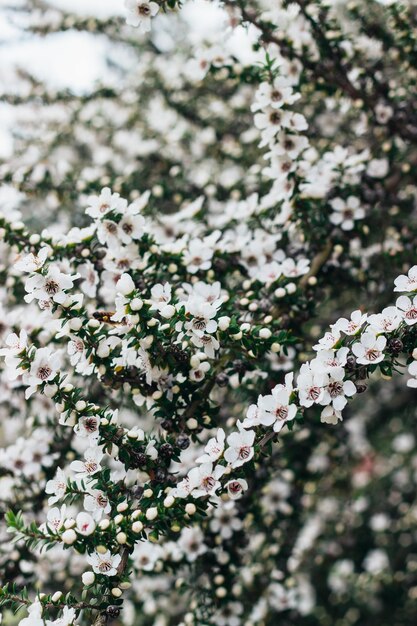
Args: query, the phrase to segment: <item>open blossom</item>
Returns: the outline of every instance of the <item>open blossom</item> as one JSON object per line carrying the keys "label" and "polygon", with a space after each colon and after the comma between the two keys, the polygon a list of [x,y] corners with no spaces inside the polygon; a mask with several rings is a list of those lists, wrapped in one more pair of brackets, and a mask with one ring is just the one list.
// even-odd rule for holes
{"label": "open blossom", "polygon": [[25,393],[25,397],[28,398],[35,392],[38,386],[54,379],[59,369],[61,362],[61,357],[58,352],[54,352],[49,348],[46,347],[37,349],[34,358],[31,363],[29,371],[24,373],[24,382],[28,387]]}
{"label": "open blossom", "polygon": [[127,205],[127,201],[121,198],[119,193],[112,193],[111,189],[105,186],[102,190],[99,196],[93,196],[89,198],[89,205],[86,210],[85,213],[94,219],[99,219],[111,211],[122,212]]}
{"label": "open blossom", "polygon": [[236,479],[228,481],[225,485],[225,487],[229,496],[232,500],[239,499],[248,488],[248,484],[246,480],[242,479]]}
{"label": "open blossom", "polygon": [[367,320],[369,326],[374,332],[378,333],[387,332],[391,332],[397,329],[402,321],[402,317],[398,309],[394,306],[390,306],[383,309],[382,313],[370,315]]}
{"label": "open blossom", "polygon": [[344,380],[344,370],[341,368],[336,368],[328,376],[328,380],[324,388],[324,393],[320,404],[332,404],[335,410],[340,411],[346,406],[348,397],[352,397],[357,392],[355,384],[349,380]]}
{"label": "open blossom", "polygon": [[23,256],[19,255],[14,264],[14,268],[22,272],[26,272],[30,273],[38,271],[44,264],[49,254],[50,248],[44,245],[37,254],[31,253]]}
{"label": "open blossom", "polygon": [[259,412],[258,417],[259,423],[265,426],[273,426],[274,432],[280,432],[284,425],[295,418],[297,411],[297,406],[289,401],[292,393],[292,374],[286,374],[286,385],[276,385],[272,390],[270,395],[260,397],[258,404]]}
{"label": "open blossom", "polygon": [[315,372],[307,362],[301,366],[297,381],[297,386],[299,394],[300,403],[302,406],[309,407],[314,404],[318,404],[322,401],[324,394],[324,387],[327,381],[327,374],[324,372]]}
{"label": "open blossom", "polygon": [[225,444],[225,431],[221,428],[217,431],[216,437],[210,439],[204,448],[205,454],[197,458],[197,463],[204,463],[213,462],[219,459],[223,453]]}
{"label": "open blossom", "polygon": [[365,218],[365,213],[364,209],[360,207],[360,202],[358,198],[354,196],[349,196],[345,201],[341,198],[336,198],[330,201],[333,212],[330,216],[330,220],[335,226],[340,226],[342,230],[352,230],[354,227],[354,221]]}
{"label": "open blossom", "polygon": [[19,334],[13,333],[8,335],[5,341],[7,347],[0,349],[0,356],[3,356],[7,367],[7,375],[10,380],[13,380],[19,376],[23,371],[20,367],[21,361],[18,356],[26,347],[27,343],[27,334],[25,330],[21,330]]}
{"label": "open blossom", "polygon": [[46,523],[41,526],[41,530],[46,531],[48,526],[54,533],[58,532],[63,525],[65,521],[66,509],[65,503],[61,508],[56,507],[50,508],[47,514],[47,519]]}
{"label": "open blossom", "polygon": [[149,32],[151,29],[151,18],[155,16],[159,11],[159,7],[156,2],[145,0],[125,0],[125,6],[128,10],[128,14],[126,18],[126,23],[131,26],[139,28],[140,32]]}
{"label": "open blossom", "polygon": [[47,494],[51,494],[48,500],[49,507],[58,501],[65,495],[67,487],[67,479],[66,475],[62,469],[58,467],[56,474],[54,479],[49,480],[46,484],[45,491]]}
{"label": "open blossom", "polygon": [[386,338],[382,335],[378,336],[371,332],[365,332],[361,337],[359,342],[354,343],[352,347],[352,351],[356,357],[359,364],[370,365],[383,361],[384,357],[383,351],[387,342]]}
{"label": "open blossom", "polygon": [[199,497],[207,495],[214,495],[216,491],[220,488],[221,484],[219,480],[226,470],[225,466],[217,465],[213,468],[213,464],[211,463],[206,463],[194,468],[188,473],[187,480],[189,484],[189,492],[195,497]]}
{"label": "open blossom", "polygon": [[111,510],[111,505],[108,496],[102,491],[93,489],[89,493],[85,495],[84,502],[84,509],[91,514],[94,520],[98,521],[102,518],[103,514],[108,514]]}
{"label": "open blossom", "polygon": [[400,296],[396,302],[396,307],[399,309],[400,313],[403,317],[404,321],[407,325],[413,325],[417,323],[417,295],[412,299],[406,296]]}
{"label": "open blossom", "polygon": [[239,431],[231,433],[227,438],[227,442],[228,446],[224,453],[224,458],[232,468],[239,467],[248,462],[254,457],[254,448],[253,446],[255,438],[255,432],[251,430],[249,431],[243,429],[241,424],[238,422]]}
{"label": "open blossom", "polygon": [[339,421],[343,420],[341,411],[336,409],[333,405],[328,405],[322,410],[320,418],[321,422],[327,424],[336,425]]}
{"label": "open blossom", "polygon": [[84,452],[85,461],[75,460],[70,464],[70,468],[75,472],[76,472],[79,479],[83,479],[91,476],[95,474],[101,470],[100,462],[103,457],[103,453],[100,448],[96,447],[93,448],[89,448]]}
{"label": "open blossom", "polygon": [[410,268],[407,275],[401,275],[396,278],[394,282],[395,286],[394,291],[399,292],[410,292],[417,291],[417,265]]}
{"label": "open blossom", "polygon": [[217,309],[211,304],[195,300],[187,303],[188,310],[192,319],[184,324],[187,330],[201,338],[204,334],[209,333],[209,334],[214,333],[217,329],[217,322],[213,319],[217,313]]}
{"label": "open blossom", "polygon": [[92,566],[94,573],[108,576],[115,576],[117,573],[117,568],[121,562],[121,558],[120,554],[112,555],[108,549],[105,553],[94,552],[87,556],[87,562]]}
{"label": "open blossom", "polygon": [[25,289],[28,293],[25,297],[25,302],[31,302],[34,298],[42,302],[51,300],[62,305],[67,297],[66,291],[72,288],[75,280],[79,275],[68,275],[61,272],[58,267],[54,265],[50,265],[46,274],[38,273],[32,275],[25,281]]}
{"label": "open blossom", "polygon": [[341,318],[336,322],[332,328],[342,332],[348,336],[355,335],[367,320],[367,314],[363,314],[360,310],[355,310],[351,315],[350,319]]}
{"label": "open blossom", "polygon": [[80,418],[74,428],[74,432],[80,437],[84,438],[88,438],[91,445],[94,445],[99,436],[100,416],[98,415],[87,415]]}

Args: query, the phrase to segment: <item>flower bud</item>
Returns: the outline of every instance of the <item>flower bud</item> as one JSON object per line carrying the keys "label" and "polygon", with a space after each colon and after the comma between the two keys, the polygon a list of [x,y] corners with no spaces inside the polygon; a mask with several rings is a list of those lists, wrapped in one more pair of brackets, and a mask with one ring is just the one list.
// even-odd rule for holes
{"label": "flower bud", "polygon": [[82,581],[85,586],[89,586],[93,584],[95,580],[95,576],[94,572],[90,571],[87,571],[82,574]]}
{"label": "flower bud", "polygon": [[127,295],[131,293],[135,290],[135,285],[130,275],[126,273],[123,273],[117,283],[116,286],[117,291],[124,295]]}

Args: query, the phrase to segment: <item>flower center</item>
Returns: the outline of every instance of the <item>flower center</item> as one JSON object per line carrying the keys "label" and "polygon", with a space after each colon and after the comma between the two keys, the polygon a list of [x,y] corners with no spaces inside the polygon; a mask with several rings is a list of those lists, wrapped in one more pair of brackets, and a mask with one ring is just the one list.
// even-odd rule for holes
{"label": "flower center", "polygon": [[52,373],[52,369],[48,365],[43,365],[38,368],[37,373],[37,377],[41,380],[47,380]]}
{"label": "flower center", "polygon": [[55,280],[51,279],[49,279],[45,284],[45,290],[48,295],[55,295],[59,290],[59,285]]}
{"label": "flower center", "polygon": [[366,356],[369,361],[374,361],[379,357],[380,353],[379,351],[373,348],[366,350]]}
{"label": "flower center", "polygon": [[288,407],[281,405],[282,406],[278,406],[275,411],[276,418],[279,420],[285,420],[288,416]]}
{"label": "flower center", "polygon": [[251,450],[250,446],[241,446],[239,450],[239,458],[242,459],[247,459],[250,455]]}

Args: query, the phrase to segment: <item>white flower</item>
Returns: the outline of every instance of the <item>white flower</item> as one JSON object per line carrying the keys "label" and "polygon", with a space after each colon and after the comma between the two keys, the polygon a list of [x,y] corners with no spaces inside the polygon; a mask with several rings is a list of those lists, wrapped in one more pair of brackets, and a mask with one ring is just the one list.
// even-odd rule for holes
{"label": "white flower", "polygon": [[291,104],[300,98],[300,94],[296,94],[294,93],[289,81],[286,77],[277,77],[272,83],[268,82],[261,83],[255,95],[255,101],[251,108],[254,113],[269,106],[275,109],[280,108],[285,104]]}
{"label": "white flower", "polygon": [[324,395],[324,387],[328,379],[327,374],[323,372],[316,372],[311,369],[310,365],[306,363],[301,366],[297,381],[297,385],[299,393],[299,398],[301,406],[309,407],[316,403],[316,404],[320,403]]}
{"label": "white flower", "polygon": [[400,296],[396,302],[396,306],[400,311],[406,324],[409,325],[413,325],[417,323],[417,295],[412,299],[406,296]]}
{"label": "white flower", "polygon": [[128,273],[123,273],[120,277],[116,285],[117,292],[125,296],[131,294],[136,289],[134,281]]}
{"label": "white flower", "polygon": [[247,431],[243,430],[242,425],[238,422],[239,431],[231,433],[227,438],[228,447],[224,453],[224,458],[232,468],[239,467],[248,462],[253,458],[254,452],[253,444],[255,439],[255,431]]}
{"label": "white flower", "polygon": [[339,340],[341,335],[335,324],[332,328],[331,332],[327,332],[324,337],[319,340],[318,344],[314,345],[313,349],[317,351],[333,349],[336,344]]}
{"label": "white flower", "polygon": [[192,317],[191,321],[185,322],[185,329],[201,338],[204,334],[209,333],[209,334],[214,333],[217,329],[217,322],[213,319],[217,313],[217,309],[211,304],[196,300],[192,300],[187,303],[188,311]]}
{"label": "white flower", "polygon": [[330,216],[330,220],[334,225],[339,226],[344,230],[352,230],[354,227],[354,221],[362,219],[365,217],[365,213],[364,209],[360,207],[360,200],[354,196],[349,196],[346,201],[341,198],[336,198],[330,201],[333,212]]}
{"label": "white flower", "polygon": [[155,16],[159,11],[159,7],[156,2],[145,0],[125,0],[125,6],[128,10],[128,14],[126,19],[126,23],[131,26],[139,28],[140,32],[149,32],[151,29],[151,18]]}
{"label": "white flower", "polygon": [[76,528],[77,532],[85,536],[89,536],[89,535],[93,534],[96,526],[95,522],[93,518],[90,514],[84,512],[80,512],[76,518]]}
{"label": "white flower", "polygon": [[392,332],[398,328],[402,320],[402,318],[397,308],[393,306],[383,308],[383,311],[379,314],[374,314],[369,316],[367,320],[369,326],[375,333],[388,332]]}
{"label": "white flower", "polygon": [[378,336],[371,332],[365,332],[361,337],[360,342],[353,343],[352,351],[356,357],[359,364],[370,365],[383,361],[384,357],[383,351],[387,342],[386,338],[382,335]]}
{"label": "white flower", "polygon": [[78,478],[81,479],[86,478],[95,474],[101,470],[100,462],[103,457],[103,453],[100,448],[97,447],[93,448],[89,448],[84,452],[85,461],[76,460],[71,463],[70,466],[71,469],[78,474]]}
{"label": "white flower", "polygon": [[74,608],[69,608],[68,606],[64,606],[62,615],[58,618],[52,621],[50,620],[46,620],[46,626],[72,626],[74,623],[76,617],[76,613]]}
{"label": "white flower", "polygon": [[219,479],[224,473],[226,469],[224,466],[218,465],[213,469],[213,463],[205,463],[196,468],[191,469],[187,477],[191,494],[195,497],[199,497],[209,495],[214,495],[221,485]]}
{"label": "white flower", "polygon": [[225,431],[221,428],[217,431],[216,437],[210,439],[204,448],[205,454],[197,458],[196,463],[207,463],[215,461],[219,459],[222,455],[224,450],[225,438]]}
{"label": "white flower", "polygon": [[338,421],[342,421],[342,416],[341,411],[337,410],[332,405],[328,405],[322,410],[320,418],[321,422],[326,424],[337,425]]}
{"label": "white flower", "polygon": [[135,566],[139,569],[145,571],[150,571],[154,570],[156,564],[159,559],[162,558],[163,554],[161,546],[153,544],[149,542],[139,542],[135,547],[134,552],[132,556]]}
{"label": "white flower", "polygon": [[200,239],[192,239],[188,245],[188,249],[184,251],[182,261],[190,273],[195,273],[200,270],[206,270],[210,268],[213,254],[213,249]]}
{"label": "white flower", "polygon": [[42,617],[42,608],[41,603],[37,601],[29,607],[28,610],[29,615],[23,619],[19,621],[19,626],[45,626],[45,622]]}
{"label": "white flower", "polygon": [[151,310],[156,310],[160,311],[170,302],[171,298],[171,286],[168,282],[164,284],[157,284],[152,287],[151,292]]}
{"label": "white flower", "polygon": [[19,334],[13,333],[8,335],[5,342],[8,347],[0,349],[0,356],[4,356],[7,367],[7,377],[11,380],[15,380],[24,371],[20,367],[21,360],[17,356],[26,348],[27,342],[27,334],[25,330],[21,330]]}
{"label": "white flower", "polygon": [[118,193],[112,193],[110,188],[106,187],[102,189],[100,196],[93,196],[89,198],[89,205],[85,212],[88,215],[94,219],[101,218],[110,211],[122,212],[127,205],[127,201],[121,198]]}
{"label": "white flower", "polygon": [[25,396],[27,400],[36,390],[37,386],[54,379],[58,371],[60,364],[60,355],[56,352],[52,352],[50,348],[45,347],[37,349],[33,360],[30,366],[29,372],[24,374],[24,381],[28,388],[26,389]]}
{"label": "white flower", "polygon": [[47,481],[45,491],[48,494],[53,494],[48,500],[48,504],[51,506],[59,500],[65,495],[67,486],[67,478],[63,470],[58,467],[56,474],[54,479]]}
{"label": "white flower", "polygon": [[144,217],[140,215],[130,214],[130,206],[119,223],[118,234],[121,242],[126,245],[130,244],[134,240],[140,239],[144,235],[146,223]]}
{"label": "white flower", "polygon": [[350,320],[345,318],[341,318],[333,325],[332,330],[340,331],[350,336],[355,335],[367,320],[367,314],[363,314],[360,310],[356,310],[352,312]]}
{"label": "white flower", "polygon": [[103,491],[99,490],[92,490],[89,494],[85,495],[84,502],[84,509],[88,512],[90,512],[92,516],[96,521],[100,520],[103,514],[108,514],[111,510],[111,505],[109,501],[108,496]]}
{"label": "white flower", "polygon": [[92,262],[87,260],[86,262],[78,266],[78,272],[81,278],[83,279],[80,285],[80,288],[88,297],[93,298],[96,296],[97,288],[99,281],[98,274]]}
{"label": "white flower", "polygon": [[35,273],[26,280],[24,289],[28,292],[24,299],[28,303],[35,299],[42,302],[51,300],[57,303],[62,304],[67,298],[66,290],[73,288],[73,280],[77,278],[78,274],[72,276],[62,273],[56,265],[49,266],[47,274]]}
{"label": "white flower", "polygon": [[100,415],[87,415],[80,418],[74,428],[74,432],[79,436],[83,438],[88,438],[92,446],[99,437]]}
{"label": "white flower", "polygon": [[270,395],[260,397],[258,401],[259,413],[258,417],[259,423],[265,426],[273,426],[274,432],[280,432],[285,423],[294,419],[297,412],[297,406],[289,401],[292,393],[292,374],[286,375],[286,385],[276,385],[272,390]]}
{"label": "white flower", "polygon": [[333,370],[329,376],[328,381],[324,389],[324,394],[320,404],[332,404],[335,410],[340,411],[346,406],[347,401],[346,396],[351,397],[357,392],[355,384],[349,380],[343,380],[344,375],[344,371],[341,367]]}
{"label": "white flower", "polygon": [[312,360],[310,364],[312,369],[321,372],[331,373],[336,369],[342,368],[346,365],[349,348],[343,347],[336,350],[323,350],[319,351],[316,358]]}
{"label": "white flower", "polygon": [[92,566],[93,570],[96,574],[100,574],[108,576],[115,576],[117,573],[117,568],[119,565],[122,557],[118,554],[113,556],[108,549],[104,554],[96,552],[87,555],[87,562]]}
{"label": "white flower", "polygon": [[19,271],[26,272],[30,273],[35,272],[41,268],[44,264],[48,256],[50,249],[46,247],[41,248],[37,254],[30,253],[24,256],[19,255],[14,263],[14,267]]}
{"label": "white flower", "polygon": [[204,536],[202,530],[197,527],[193,527],[189,528],[184,528],[181,532],[181,534],[178,540],[178,546],[182,551],[189,562],[195,561],[199,556],[207,551],[207,547],[204,542]]}
{"label": "white flower", "polygon": [[232,500],[239,499],[248,488],[248,484],[246,480],[242,479],[235,479],[227,482],[225,487],[229,496]]}
{"label": "white flower", "polygon": [[47,514],[47,520],[45,525],[42,525],[41,529],[46,529],[46,525],[56,533],[63,525],[65,520],[66,508],[65,504],[60,508],[54,507],[49,510]]}
{"label": "white flower", "polygon": [[395,286],[394,291],[397,292],[408,292],[417,291],[417,265],[410,268],[407,275],[401,275],[396,278],[394,282]]}
{"label": "white flower", "polygon": [[220,345],[219,341],[214,336],[206,334],[198,336],[194,333],[191,337],[191,341],[195,346],[203,349],[206,355],[210,358],[215,358],[215,352],[219,349]]}
{"label": "white flower", "polygon": [[417,388],[417,362],[415,359],[408,367],[408,372],[413,378],[409,379],[407,382],[407,386],[415,388]]}

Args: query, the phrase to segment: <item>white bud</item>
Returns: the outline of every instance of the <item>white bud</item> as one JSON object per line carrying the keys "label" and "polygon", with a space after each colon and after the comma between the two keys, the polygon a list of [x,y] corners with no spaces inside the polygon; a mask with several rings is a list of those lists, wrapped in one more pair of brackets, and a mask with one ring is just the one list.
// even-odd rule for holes
{"label": "white bud", "polygon": [[76,540],[77,536],[76,532],[72,529],[67,529],[61,536],[61,538],[64,544],[68,545],[72,545]]}
{"label": "white bud", "polygon": [[285,289],[283,288],[277,288],[274,293],[274,294],[277,298],[281,298],[285,297],[286,293],[287,293]]}
{"label": "white bud", "polygon": [[224,331],[228,329],[230,324],[231,319],[227,316],[221,316],[218,321],[218,326],[220,330]]}
{"label": "white bud", "polygon": [[56,591],[51,597],[52,602],[58,602],[62,596],[62,592],[60,591]]}
{"label": "white bud", "polygon": [[161,316],[167,319],[169,319],[173,317],[176,311],[175,307],[172,305],[168,304],[162,308],[160,312]]}
{"label": "white bud", "polygon": [[130,275],[126,273],[123,273],[117,283],[116,286],[117,291],[124,295],[127,295],[131,293],[135,290],[135,285]]}
{"label": "white bud", "polygon": [[175,502],[175,498],[172,496],[168,495],[164,500],[164,502],[163,503],[166,508],[170,508]]}
{"label": "white bud", "polygon": [[269,328],[262,328],[259,332],[259,337],[262,339],[268,339],[270,338],[272,334]]}
{"label": "white bud", "polygon": [[70,320],[69,325],[70,329],[74,331],[79,331],[83,324],[81,318],[75,317]]}
{"label": "white bud", "polygon": [[116,587],[114,588],[112,588],[111,592],[113,596],[117,598],[121,597],[122,593],[123,593],[121,589]]}
{"label": "white bud", "polygon": [[82,573],[82,581],[85,586],[88,586],[93,584],[95,580],[95,576],[94,572],[90,571],[89,571]]}
{"label": "white bud", "polygon": [[57,393],[58,389],[57,385],[55,384],[49,384],[45,386],[44,391],[44,395],[45,395],[49,398],[51,398]]}
{"label": "white bud", "polygon": [[143,306],[143,301],[139,298],[134,298],[130,303],[130,307],[132,311],[140,311]]}
{"label": "white bud", "polygon": [[128,503],[125,501],[120,503],[117,506],[117,511],[120,513],[128,509]]}
{"label": "white bud", "polygon": [[156,507],[150,507],[146,512],[146,516],[147,520],[151,521],[157,518],[158,514],[158,511]]}
{"label": "white bud", "polygon": [[81,400],[76,403],[75,407],[77,411],[83,411],[87,407],[87,403],[84,401]]}
{"label": "white bud", "polygon": [[116,539],[119,544],[122,545],[126,544],[127,540],[127,536],[124,532],[120,532],[116,535]]}
{"label": "white bud", "polygon": [[133,532],[138,533],[140,533],[143,529],[144,527],[142,522],[140,521],[135,521],[132,525],[131,527]]}
{"label": "white bud", "polygon": [[188,515],[194,515],[196,512],[196,506],[192,503],[187,503],[185,507],[185,510]]}

